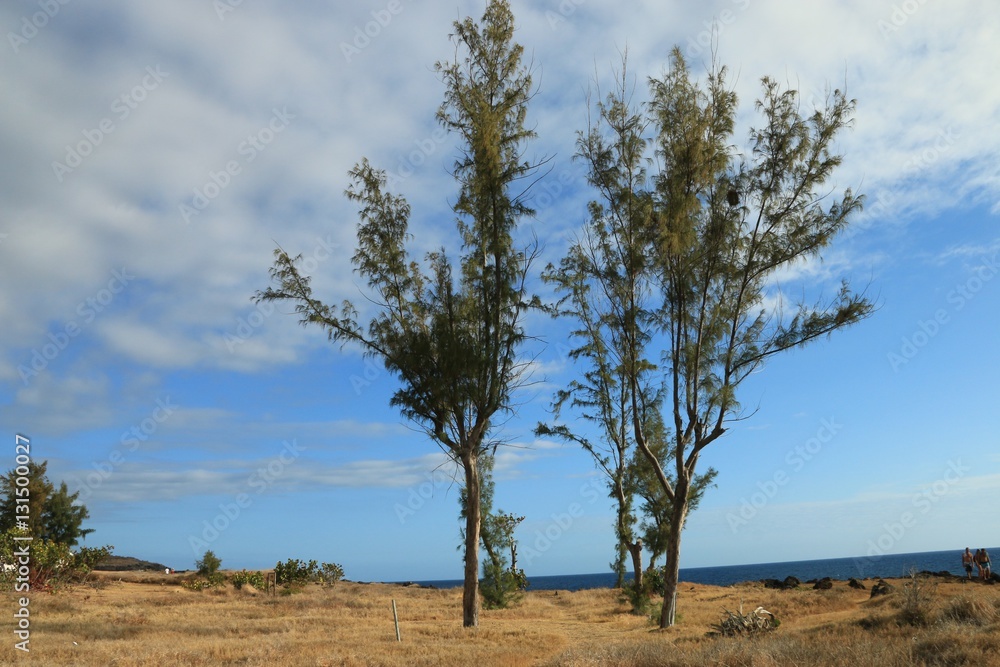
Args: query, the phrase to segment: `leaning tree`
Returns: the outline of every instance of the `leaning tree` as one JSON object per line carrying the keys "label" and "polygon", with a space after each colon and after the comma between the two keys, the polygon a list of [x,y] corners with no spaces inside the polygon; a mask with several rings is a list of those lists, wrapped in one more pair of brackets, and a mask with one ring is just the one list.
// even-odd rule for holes
{"label": "leaning tree", "polygon": [[[661,628],[674,624],[682,531],[701,479],[696,470],[702,451],[726,432],[728,423],[745,416],[736,397],[738,386],[770,357],[857,322],[872,313],[873,304],[843,283],[835,297],[810,303],[803,300],[790,314],[769,305],[777,272],[817,258],[861,207],[861,198],[848,189],[834,197],[830,179],[842,158],[834,152],[833,139],[850,124],[855,104],[839,90],[831,92],[824,106],[804,115],[796,90],[782,90],[771,78],[762,79],[762,95],[756,106],[763,125],[750,131],[748,152],[740,153],[733,144],[738,97],[726,87],[726,68],[713,67],[703,83],[693,78],[678,48],[674,50],[667,73],[650,81],[651,98],[642,110],[636,110],[620,87],[602,107],[598,125],[581,138],[581,152],[588,162],[590,183],[601,195],[592,206],[586,242],[575,244],[561,266],[561,285],[568,294],[596,294],[607,304],[606,333],[592,337],[591,350],[619,350],[601,374],[624,386],[624,407],[614,405],[617,418],[628,416],[630,436],[667,502],[651,504],[664,514],[666,568]],[[596,320],[592,311],[576,317],[585,332]],[[649,410],[660,410],[662,419],[650,419]],[[670,453],[664,466],[664,445]]]}
{"label": "leaning tree", "polygon": [[533,92],[530,73],[522,61],[523,48],[513,41],[514,18],[506,0],[491,0],[479,25],[470,18],[454,23],[455,60],[435,65],[447,89],[436,118],[459,139],[461,148],[453,173],[460,187],[453,207],[461,246],[459,261],[453,262],[443,249],[427,254],[423,263],[413,259],[406,245],[412,240],[408,230],[409,206],[402,196],[386,192],[386,174],[363,160],[352,170],[347,196],[360,204],[357,249],[352,259],[356,272],[367,280],[373,312],[366,326],[359,324],[359,310],[348,300],[337,307],[314,298],[308,277],[300,271],[297,258],[277,248],[271,274],[274,286],[255,294],[256,301],[292,301],[303,325],[319,324],[333,341],[358,345],[366,355],[380,360],[401,382],[390,403],[422,428],[463,469],[466,496],[463,613],[464,627],[479,625],[478,567],[481,520],[479,459],[495,441],[496,417],[512,410],[512,392],[523,382],[528,365],[519,354],[525,338],[523,320],[527,306],[525,283],[536,250],[516,247],[515,234],[520,218],[532,212],[523,199],[535,165],[524,159],[524,144],[535,135],[525,125],[526,109]]}

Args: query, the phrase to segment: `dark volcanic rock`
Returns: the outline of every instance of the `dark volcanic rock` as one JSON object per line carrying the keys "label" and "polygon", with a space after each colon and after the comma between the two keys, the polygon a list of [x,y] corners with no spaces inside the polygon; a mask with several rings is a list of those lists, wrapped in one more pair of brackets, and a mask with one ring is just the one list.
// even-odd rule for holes
{"label": "dark volcanic rock", "polygon": [[788,576],[784,580],[772,579],[765,579],[761,580],[765,587],[766,588],[782,590],[788,590],[793,589],[800,585],[800,580],[793,576]]}
{"label": "dark volcanic rock", "polygon": [[852,588],[862,590],[866,590],[866,586],[858,580],[854,578],[850,578],[848,582],[848,586]]}
{"label": "dark volcanic rock", "polygon": [[833,585],[832,579],[829,577],[825,577],[816,582],[813,587],[814,590],[827,590],[832,589]]}
{"label": "dark volcanic rock", "polygon": [[894,587],[880,578],[877,583],[872,586],[870,597],[871,598],[882,595],[886,595],[894,591]]}

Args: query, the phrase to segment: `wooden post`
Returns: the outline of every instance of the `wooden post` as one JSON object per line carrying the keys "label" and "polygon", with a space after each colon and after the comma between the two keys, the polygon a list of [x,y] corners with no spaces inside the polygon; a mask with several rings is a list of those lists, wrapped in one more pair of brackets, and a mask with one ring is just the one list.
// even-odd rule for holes
{"label": "wooden post", "polygon": [[401,642],[401,639],[399,626],[397,610],[395,601],[396,600],[392,599],[392,605],[394,620],[397,642]]}

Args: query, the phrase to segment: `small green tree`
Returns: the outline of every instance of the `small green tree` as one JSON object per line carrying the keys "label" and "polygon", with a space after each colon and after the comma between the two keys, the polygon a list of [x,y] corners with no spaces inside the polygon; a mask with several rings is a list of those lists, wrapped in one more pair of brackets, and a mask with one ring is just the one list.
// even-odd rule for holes
{"label": "small green tree", "polygon": [[50,495],[44,509],[43,517],[44,537],[53,541],[71,546],[77,545],[79,538],[84,538],[94,530],[81,528],[82,522],[90,517],[86,506],[78,502],[79,491],[69,494],[66,482],[61,482],[59,489]]}
{"label": "small green tree", "polygon": [[221,565],[221,560],[211,550],[207,550],[204,554],[202,558],[196,561],[197,574],[211,579],[212,577],[216,575]]}
{"label": "small green tree", "polygon": [[[20,475],[15,467],[0,479],[0,531],[4,532],[16,528],[23,528],[34,537],[73,547],[94,530],[82,528],[82,522],[89,518],[87,507],[78,501],[79,491],[70,494],[66,483],[62,481],[57,491],[47,477],[47,461],[28,463]],[[17,484],[19,478],[27,479],[27,484]]]}

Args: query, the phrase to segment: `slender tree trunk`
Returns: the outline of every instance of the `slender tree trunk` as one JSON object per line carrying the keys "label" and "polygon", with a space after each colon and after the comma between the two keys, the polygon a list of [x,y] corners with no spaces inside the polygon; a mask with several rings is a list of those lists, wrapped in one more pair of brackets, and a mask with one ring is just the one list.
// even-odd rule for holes
{"label": "slender tree trunk", "polygon": [[666,548],[664,574],[664,597],[660,623],[661,628],[674,626],[676,614],[676,600],[679,576],[679,559],[681,543],[681,535],[688,507],[688,484],[679,480],[677,484],[671,523]]}
{"label": "slender tree trunk", "polygon": [[465,544],[465,565],[463,595],[463,627],[478,627],[478,618],[480,605],[478,591],[479,550],[481,519],[481,495],[479,471],[477,465],[477,457],[474,453],[461,456],[465,474],[467,504],[466,513]]}
{"label": "slender tree trunk", "polygon": [[626,553],[632,550],[628,541],[631,533],[627,524],[627,500],[621,479],[615,479],[614,484],[615,497],[618,503],[617,514],[617,534],[618,542],[616,546],[616,559],[614,565],[614,569],[616,576],[616,588],[623,588],[626,574]]}
{"label": "slender tree trunk", "polygon": [[643,587],[643,575],[644,571],[642,565],[642,551],[643,545],[641,539],[637,539],[635,543],[629,544],[628,547],[632,557],[634,572],[634,589],[637,594],[641,592]]}

